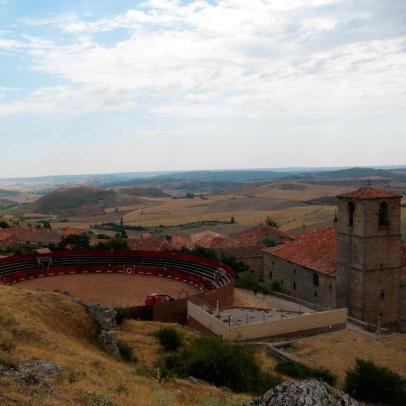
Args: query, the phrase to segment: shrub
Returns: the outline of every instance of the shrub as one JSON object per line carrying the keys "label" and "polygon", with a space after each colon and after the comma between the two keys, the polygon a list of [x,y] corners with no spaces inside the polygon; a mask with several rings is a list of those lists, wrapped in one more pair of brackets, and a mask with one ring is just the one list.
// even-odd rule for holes
{"label": "shrub", "polygon": [[274,247],[278,245],[278,243],[271,237],[267,237],[262,240],[263,244],[267,247]]}
{"label": "shrub", "polygon": [[281,292],[282,294],[283,290],[282,286],[280,282],[281,281],[275,280],[271,282],[271,284],[270,288],[272,292]]}
{"label": "shrub", "polygon": [[329,370],[322,368],[313,368],[303,364],[297,362],[291,361],[282,361],[277,364],[276,370],[280,373],[296,378],[301,379],[305,379],[312,378],[326,382],[330,385],[334,386],[336,382],[336,376],[332,374]]}
{"label": "shrub", "polygon": [[401,377],[389,369],[375,364],[373,362],[357,359],[354,370],[347,371],[345,383],[345,391],[358,400],[368,402],[378,403],[388,405],[397,405],[406,404],[406,386]]}
{"label": "shrub", "polygon": [[250,272],[243,272],[238,275],[238,277],[236,281],[236,286],[240,288],[252,290],[258,290],[259,286],[259,283],[256,278],[254,274]]}
{"label": "shrub", "polygon": [[127,308],[115,308],[116,314],[116,321],[117,325],[121,325],[125,320],[130,318],[130,310]]}
{"label": "shrub", "polygon": [[102,394],[97,394],[87,390],[84,394],[84,402],[86,406],[113,406],[112,400],[111,402],[106,395]]}
{"label": "shrub", "polygon": [[118,341],[117,344],[120,354],[121,357],[124,361],[129,362],[137,362],[137,359],[133,352],[133,351],[132,347],[125,342],[123,341]]}
{"label": "shrub", "polygon": [[0,350],[0,366],[3,366],[9,368],[17,368],[18,364],[18,360],[13,356],[7,352]]}
{"label": "shrub", "polygon": [[173,328],[162,328],[156,332],[155,337],[159,340],[160,344],[164,347],[165,350],[170,351],[174,351],[178,349],[182,344],[182,340],[177,330]]}
{"label": "shrub", "polygon": [[220,337],[208,336],[204,336],[196,339],[186,347],[179,352],[168,355],[164,358],[165,367],[171,372],[180,377],[193,376],[218,386],[225,386],[237,392],[262,393],[274,386],[280,383],[279,379],[269,374],[265,374],[261,371],[253,354],[243,347],[237,344],[224,340]]}

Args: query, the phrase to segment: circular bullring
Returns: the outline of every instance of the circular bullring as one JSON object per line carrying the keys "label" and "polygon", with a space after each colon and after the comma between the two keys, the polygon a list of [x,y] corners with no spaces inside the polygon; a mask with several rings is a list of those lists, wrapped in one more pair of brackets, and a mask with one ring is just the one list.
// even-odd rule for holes
{"label": "circular bullring", "polygon": [[171,252],[127,251],[92,251],[58,251],[43,255],[36,254],[10,257],[0,259],[0,284],[8,285],[17,284],[21,287],[30,289],[65,290],[89,303],[101,303],[116,307],[143,306],[147,293],[169,294],[175,298],[174,304],[192,296],[201,296],[205,301],[222,305],[232,305],[234,272],[228,265],[206,258]]}

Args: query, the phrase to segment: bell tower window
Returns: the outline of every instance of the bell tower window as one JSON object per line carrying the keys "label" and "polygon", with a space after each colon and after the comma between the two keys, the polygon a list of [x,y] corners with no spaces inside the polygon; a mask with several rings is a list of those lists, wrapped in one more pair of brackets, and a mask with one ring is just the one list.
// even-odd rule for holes
{"label": "bell tower window", "polygon": [[379,226],[381,227],[388,226],[389,224],[389,220],[388,205],[386,202],[382,202],[379,207]]}
{"label": "bell tower window", "polygon": [[354,222],[354,218],[355,206],[353,202],[349,202],[348,205],[348,224],[349,226],[353,226]]}

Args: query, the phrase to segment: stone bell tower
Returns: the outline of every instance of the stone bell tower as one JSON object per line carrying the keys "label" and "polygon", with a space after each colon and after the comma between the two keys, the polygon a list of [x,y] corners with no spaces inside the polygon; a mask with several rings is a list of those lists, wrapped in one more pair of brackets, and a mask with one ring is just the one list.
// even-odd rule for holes
{"label": "stone bell tower", "polygon": [[400,230],[401,210],[401,196],[385,190],[381,190],[370,187],[366,187],[338,196],[337,253],[337,289],[336,298],[338,306],[348,307],[350,315],[358,319],[374,324],[379,321],[383,324],[398,322],[401,257],[401,234]]}

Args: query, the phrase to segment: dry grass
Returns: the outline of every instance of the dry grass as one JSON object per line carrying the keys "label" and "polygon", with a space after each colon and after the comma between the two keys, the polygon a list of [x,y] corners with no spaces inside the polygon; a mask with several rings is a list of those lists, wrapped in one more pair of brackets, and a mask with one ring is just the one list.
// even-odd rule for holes
{"label": "dry grass", "polygon": [[339,385],[343,384],[346,371],[355,365],[355,360],[359,358],[372,361],[380,365],[387,367],[400,374],[406,375],[406,334],[391,334],[377,339],[366,335],[360,332],[352,330],[343,330],[340,331],[313,337],[305,338],[295,342],[289,352],[299,360],[313,367],[325,367],[338,376],[338,381]]}
{"label": "dry grass", "polygon": [[[160,383],[155,379],[142,376],[137,374],[134,366],[109,356],[99,348],[95,340],[96,328],[83,308],[70,298],[56,293],[36,292],[16,288],[0,286],[0,323],[1,331],[13,334],[16,347],[11,350],[10,356],[17,357],[20,361],[36,358],[54,362],[64,367],[65,371],[55,384],[55,393],[44,392],[35,386],[22,386],[4,377],[0,377],[0,404],[5,405],[28,405],[32,406],[63,405],[83,405],[92,404],[86,401],[85,392],[90,391],[96,394],[105,394],[116,405],[152,406],[167,405],[201,405],[211,399],[212,404],[241,405],[246,396],[234,394],[208,385],[192,384],[186,381],[176,380]],[[124,325],[120,338],[132,342],[137,349],[142,349],[146,363],[154,360],[153,354],[160,351],[152,340],[153,330],[160,327],[145,323],[130,322]]]}

